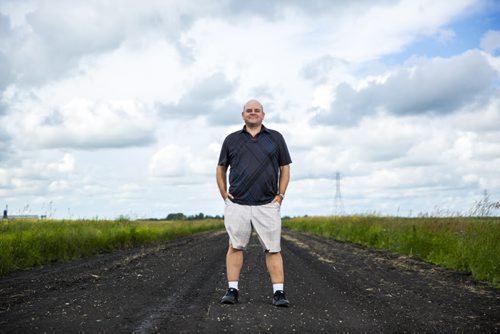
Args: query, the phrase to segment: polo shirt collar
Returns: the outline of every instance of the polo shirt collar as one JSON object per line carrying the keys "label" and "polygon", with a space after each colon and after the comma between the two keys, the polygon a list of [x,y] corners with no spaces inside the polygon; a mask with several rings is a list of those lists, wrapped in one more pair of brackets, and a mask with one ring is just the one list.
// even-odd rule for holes
{"label": "polo shirt collar", "polygon": [[[269,130],[262,124],[261,131],[257,134],[263,133],[261,132],[265,132],[269,133]],[[246,129],[246,125],[244,125],[241,131],[241,133],[246,133],[244,132],[248,133],[248,131]]]}

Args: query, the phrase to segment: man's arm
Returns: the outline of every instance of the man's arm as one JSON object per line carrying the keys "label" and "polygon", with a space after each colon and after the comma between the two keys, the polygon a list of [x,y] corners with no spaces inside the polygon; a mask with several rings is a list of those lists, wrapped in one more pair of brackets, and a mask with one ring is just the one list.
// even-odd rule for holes
{"label": "man's arm", "polygon": [[216,171],[216,179],[219,190],[221,195],[224,200],[229,197],[231,199],[233,199],[233,197],[227,190],[227,179],[226,174],[227,170],[227,166],[224,166],[218,165]]}
{"label": "man's arm", "polygon": [[[278,186],[279,194],[285,194],[289,182],[290,176],[290,165],[283,165],[285,166],[280,166],[280,170],[279,181]],[[283,199],[281,196],[277,195],[273,201],[277,201],[280,205],[282,203]]]}

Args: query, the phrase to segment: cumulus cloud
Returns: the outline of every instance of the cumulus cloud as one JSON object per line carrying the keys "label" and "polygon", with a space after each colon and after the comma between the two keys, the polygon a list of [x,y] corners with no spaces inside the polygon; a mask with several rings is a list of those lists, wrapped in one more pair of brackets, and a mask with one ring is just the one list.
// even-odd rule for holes
{"label": "cumulus cloud", "polygon": [[347,64],[347,62],[341,59],[337,59],[329,55],[325,55],[307,64],[302,68],[301,73],[304,78],[312,81],[316,84],[321,84],[326,82],[331,76],[331,72],[334,68],[339,67],[345,67]]}
{"label": "cumulus cloud", "polygon": [[70,154],[66,153],[63,158],[56,162],[50,163],[49,163],[47,167],[49,170],[53,170],[61,173],[73,171],[75,167],[75,161],[74,157]]}
{"label": "cumulus cloud", "polygon": [[182,96],[178,103],[158,106],[160,114],[164,117],[168,117],[189,118],[201,116],[206,117],[211,124],[233,124],[240,120],[237,105],[230,97],[237,87],[237,82],[231,82],[221,73],[216,73],[201,80],[194,84],[192,88]]}
{"label": "cumulus cloud", "polygon": [[[8,17],[3,15],[0,12],[0,93],[7,84],[11,82],[13,78],[12,68],[10,64],[10,60],[5,52],[9,37],[10,31],[10,21]],[[1,109],[0,112],[1,115]]]}
{"label": "cumulus cloud", "polygon": [[37,4],[35,8],[25,13],[24,18],[24,24],[10,31],[9,42],[3,45],[2,50],[8,56],[8,60],[16,75],[15,82],[29,85],[42,83],[66,73],[77,65],[81,57],[89,54],[96,53],[111,49],[118,45],[123,37],[123,30],[118,26],[114,29],[110,29],[114,21],[102,18],[98,8],[82,4],[66,3],[51,7],[49,2]]}
{"label": "cumulus cloud", "polygon": [[9,142],[6,140],[9,138],[3,137],[0,134],[0,162],[2,162],[8,158],[9,156]]}
{"label": "cumulus cloud", "polygon": [[149,170],[153,176],[170,177],[176,177],[185,175],[193,159],[192,154],[186,148],[182,148],[175,145],[168,145],[157,152],[151,159]]}
{"label": "cumulus cloud", "polygon": [[482,48],[486,51],[490,53],[492,53],[500,49],[500,31],[495,30],[491,30],[487,32],[486,32],[481,39],[480,43],[481,47]]}
{"label": "cumulus cloud", "polygon": [[79,1],[68,3],[60,3],[52,1],[35,2],[30,7],[23,3],[9,2],[0,7],[3,15],[0,19],[0,32],[5,29],[7,15],[17,21],[16,28],[9,31],[9,41],[1,45],[0,51],[6,55],[16,75],[15,81],[24,85],[38,85],[61,77],[76,69],[80,62],[86,57],[105,53],[116,49],[126,41],[135,41],[136,45],[140,45],[141,41],[152,36],[164,38],[175,44],[181,32],[188,27],[197,15],[210,8],[202,3],[194,4],[179,2],[168,3],[156,2],[141,4],[134,1],[127,1],[119,3],[111,2],[104,3]]}
{"label": "cumulus cloud", "polygon": [[470,51],[454,56],[402,59],[406,49],[417,53],[428,44],[460,45],[473,50],[480,46],[456,26],[473,22],[467,10],[474,7],[476,15],[487,15],[480,0],[437,2],[433,0],[328,1],[324,0],[300,1],[207,1],[99,2],[77,0],[61,4],[53,0],[26,2],[0,0],[0,197],[9,201],[9,208],[23,203],[59,201],[58,207],[73,207],[81,217],[105,213],[110,218],[134,209],[148,216],[192,210],[221,214],[213,173],[224,135],[241,128],[241,105],[249,98],[258,98],[264,105],[267,126],[281,131],[287,140],[294,164],[284,215],[326,213],[334,195],[336,170],[340,171],[346,208],[353,213],[375,208],[387,213],[402,201],[409,207],[424,208],[439,195],[466,203],[482,187],[500,187],[498,174],[500,131],[498,76],[500,66],[494,34],[485,34],[479,51]]}
{"label": "cumulus cloud", "polygon": [[193,153],[190,147],[187,147],[171,144],[162,148],[155,153],[150,160],[149,169],[150,175],[157,177],[170,178],[191,178],[203,175],[212,174],[214,170],[215,162],[213,159],[207,158],[205,154],[197,154]]}
{"label": "cumulus cloud", "polygon": [[[8,158],[9,154],[12,150],[12,147],[11,138],[6,131],[5,126],[5,122],[4,122],[2,117],[1,116],[0,118],[0,163]],[[1,113],[0,111],[0,117]],[[1,104],[0,107],[1,109]]]}
{"label": "cumulus cloud", "polygon": [[44,195],[57,185],[62,185],[67,183],[67,179],[74,170],[76,165],[75,159],[73,154],[65,153],[63,157],[52,160],[46,157],[42,157],[38,158],[17,156],[16,161],[11,162],[7,169],[0,167],[0,195],[6,199],[11,199],[28,194]]}
{"label": "cumulus cloud", "polygon": [[367,115],[383,112],[399,115],[424,114],[446,114],[456,111],[465,106],[488,100],[488,92],[492,92],[494,79],[499,76],[491,66],[485,56],[476,51],[469,51],[461,55],[449,58],[417,59],[412,60],[412,65],[398,69],[390,73],[381,80],[370,82],[363,87],[358,89],[347,83],[340,84],[337,88],[335,98],[328,111],[319,113],[316,122],[352,124]]}
{"label": "cumulus cloud", "polygon": [[309,163],[294,165],[294,179],[315,178],[331,179],[335,175],[335,171],[339,170],[351,176],[364,175],[371,170],[385,166],[404,165],[414,144],[424,140],[433,134],[427,130],[423,131],[427,126],[414,119],[395,117],[371,117],[365,119],[354,127],[343,127],[319,126],[303,131],[298,128],[288,134],[289,145],[293,148],[294,161],[305,161]]}
{"label": "cumulus cloud", "polygon": [[500,118],[500,92],[497,91],[496,97],[492,98],[489,104],[482,108],[472,107],[468,110],[464,110],[444,120],[447,124],[453,124],[454,128],[469,132],[484,133],[495,133],[499,130]]}
{"label": "cumulus cloud", "polygon": [[[286,9],[291,8],[302,11],[309,15],[315,15],[322,14],[351,5],[352,5],[352,2],[346,1],[340,1],[316,0],[305,3],[299,0],[295,0],[291,1],[287,0],[271,1],[266,1],[254,0],[252,1],[228,1],[227,4],[226,11],[231,14],[248,15],[261,15],[271,19],[275,19],[281,15]],[[361,6],[368,1],[358,1],[358,5]],[[392,1],[380,1],[383,2],[395,2],[391,0]]]}
{"label": "cumulus cloud", "polygon": [[[9,123],[11,136],[16,137],[18,143],[23,143],[29,147],[42,148],[72,148],[89,149],[108,148],[113,147],[117,148],[148,145],[154,142],[154,119],[153,114],[148,112],[142,104],[135,101],[117,101],[95,102],[84,99],[74,99],[60,107],[38,105],[36,100],[34,106],[24,100],[20,105],[15,104],[12,109],[19,112],[10,114],[4,118]],[[23,106],[29,109],[23,110]]]}
{"label": "cumulus cloud", "polygon": [[[178,49],[181,59],[193,62],[197,59],[195,50],[199,46],[181,37],[199,21],[208,18],[213,19],[228,20],[233,27],[243,22],[247,23],[257,17],[279,21],[289,18],[320,19],[319,25],[330,30],[329,38],[318,41],[332,47],[335,53],[344,54],[345,58],[372,57],[393,51],[411,40],[420,31],[439,31],[439,25],[470,5],[473,1],[464,1],[442,4],[389,1],[373,1],[353,2],[319,0],[305,3],[298,1],[249,1],[242,3],[238,1],[225,1],[207,4],[203,1],[177,2],[152,2],[141,4],[134,1],[100,3],[76,1],[69,3],[61,3],[50,1],[38,2],[28,6],[12,2],[0,9],[12,18],[18,15],[14,39],[1,51],[8,56],[18,79],[24,83],[40,83],[60,76],[74,69],[84,57],[100,54],[114,50],[127,41],[133,41],[137,46],[150,38],[163,37]],[[319,32],[307,29],[300,32],[304,39],[310,36],[319,37]],[[372,44],[362,50],[356,45],[359,39]],[[417,10],[420,15],[411,15]],[[368,2],[372,7],[366,9]],[[383,41],[376,37],[383,36]],[[6,25],[0,21],[0,26]]]}
{"label": "cumulus cloud", "polygon": [[[358,194],[362,193],[361,197],[376,199],[381,203],[388,198],[399,202],[408,196],[408,203],[420,197],[436,198],[444,193],[457,193],[483,188],[491,189],[497,182],[492,169],[496,162],[500,162],[499,132],[477,132],[474,124],[467,126],[466,119],[456,118],[456,114],[451,114],[440,120],[427,115],[403,116],[380,115],[363,119],[359,124],[349,128],[321,126],[317,126],[315,133],[300,132],[298,127],[290,132],[287,138],[295,162],[292,166],[294,180],[298,180],[302,187],[308,181],[312,188],[323,187],[327,184],[331,187],[324,190],[333,197],[335,171],[341,171],[344,194]],[[473,113],[477,118],[492,117],[493,106],[483,111]],[[500,109],[495,109],[496,117],[500,117]],[[303,149],[298,150],[296,145],[304,145]],[[353,199],[349,199],[349,204],[354,206]],[[292,188],[298,185],[294,183]]]}

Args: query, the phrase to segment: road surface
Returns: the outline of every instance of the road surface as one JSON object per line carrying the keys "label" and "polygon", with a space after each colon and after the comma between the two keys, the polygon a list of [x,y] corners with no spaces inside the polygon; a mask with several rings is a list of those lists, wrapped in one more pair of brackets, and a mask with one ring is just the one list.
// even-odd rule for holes
{"label": "road surface", "polygon": [[240,282],[240,303],[236,305],[223,305],[218,302],[226,290],[225,269],[225,257],[227,238],[223,231],[205,233],[155,245],[119,251],[72,262],[19,271],[0,277],[0,332],[45,332],[68,333],[74,332],[179,333],[250,333],[269,332],[273,333],[360,332],[500,332],[500,291],[472,280],[470,275],[440,268],[414,259],[333,240],[284,230],[282,244],[286,278],[285,287],[291,308],[277,308],[271,305],[272,288],[265,267],[264,256],[254,235],[247,252]]}

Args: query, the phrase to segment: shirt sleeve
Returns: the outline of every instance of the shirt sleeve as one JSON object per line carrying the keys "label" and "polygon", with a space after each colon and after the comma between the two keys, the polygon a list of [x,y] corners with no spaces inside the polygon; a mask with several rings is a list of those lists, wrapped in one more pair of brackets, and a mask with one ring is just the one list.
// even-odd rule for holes
{"label": "shirt sleeve", "polygon": [[278,161],[280,166],[284,166],[289,164],[292,163],[292,162],[286,143],[282,135],[280,134],[279,139],[280,137],[279,144],[279,161]]}
{"label": "shirt sleeve", "polygon": [[228,140],[227,137],[224,141],[221,149],[219,158],[218,163],[219,166],[229,166],[230,161],[229,160],[229,155]]}

